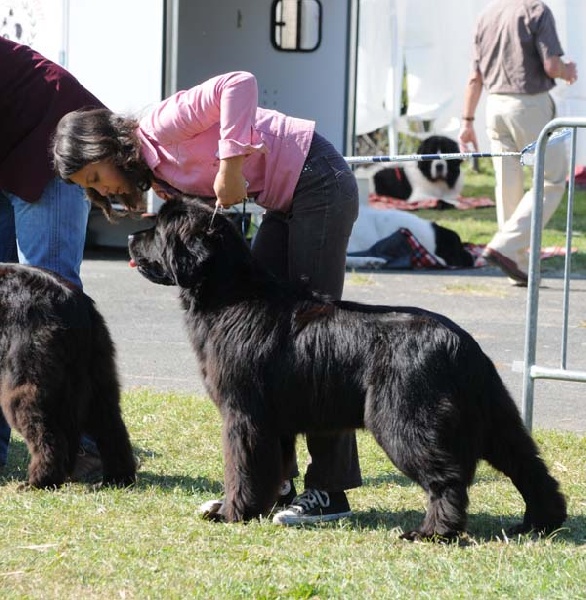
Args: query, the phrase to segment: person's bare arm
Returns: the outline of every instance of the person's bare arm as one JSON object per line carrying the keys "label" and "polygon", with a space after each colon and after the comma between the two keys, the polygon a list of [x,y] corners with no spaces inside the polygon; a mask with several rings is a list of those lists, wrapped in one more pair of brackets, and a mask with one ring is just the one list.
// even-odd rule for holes
{"label": "person's bare arm", "polygon": [[478,149],[478,144],[473,122],[474,124],[475,113],[482,93],[483,81],[480,71],[476,70],[471,73],[465,90],[463,107],[459,137],[459,144],[462,151],[467,152],[471,145],[476,152]]}
{"label": "person's bare arm", "polygon": [[576,63],[572,61],[564,62],[560,56],[554,56],[544,60],[544,69],[547,75],[553,79],[561,79],[565,81],[569,84],[573,84],[577,79],[577,67]]}
{"label": "person's bare arm", "polygon": [[220,166],[214,182],[214,191],[219,203],[223,207],[227,207],[240,202],[247,196],[247,184],[242,172],[243,163],[245,159],[245,155],[239,155],[220,160]]}

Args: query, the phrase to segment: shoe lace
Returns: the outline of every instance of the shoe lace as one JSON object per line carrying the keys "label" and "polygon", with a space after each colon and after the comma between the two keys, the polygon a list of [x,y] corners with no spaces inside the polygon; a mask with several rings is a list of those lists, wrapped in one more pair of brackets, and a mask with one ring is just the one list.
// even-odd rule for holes
{"label": "shoe lace", "polygon": [[292,506],[301,508],[304,511],[309,511],[318,506],[325,508],[329,507],[330,501],[328,492],[311,489],[307,489],[293,500]]}

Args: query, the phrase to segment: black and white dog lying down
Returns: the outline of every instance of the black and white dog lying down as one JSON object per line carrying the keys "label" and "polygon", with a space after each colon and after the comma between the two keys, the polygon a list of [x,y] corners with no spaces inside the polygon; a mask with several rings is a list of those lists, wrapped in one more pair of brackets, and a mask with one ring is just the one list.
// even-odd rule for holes
{"label": "black and white dog lying down", "polygon": [[367,428],[397,468],[426,490],[428,501],[426,514],[420,525],[402,536],[411,540],[455,537],[466,528],[469,485],[473,482],[477,464],[482,458],[509,477],[525,501],[525,515],[515,531],[553,531],[566,520],[566,501],[546,466],[494,364],[468,333],[444,316],[414,307],[372,306],[353,302],[332,300],[311,292],[307,287],[277,280],[255,260],[245,240],[228,219],[195,200],[174,200],[163,204],[153,228],[129,236],[129,252],[141,275],[158,284],[178,286],[188,332],[208,393],[222,414],[225,497],[221,517],[230,522],[252,519],[270,512],[294,455],[295,435],[306,432],[326,432]]}
{"label": "black and white dog lying down", "polygon": [[474,256],[465,247],[459,235],[454,231],[405,211],[393,209],[378,209],[361,206],[351,234],[347,251],[349,264],[358,257],[383,257],[385,250],[384,240],[390,237],[402,228],[408,229],[427,250],[445,263],[445,266],[462,267],[472,267],[474,263]]}
{"label": "black and white dog lying down", "polygon": [[[412,203],[424,200],[437,199],[453,205],[458,201],[463,185],[463,177],[461,171],[461,159],[453,159],[447,160],[439,157],[432,160],[411,161],[399,163],[395,166],[389,166],[376,170],[373,175],[374,192],[378,195],[391,197]],[[420,155],[437,154],[451,154],[460,152],[457,142],[448,137],[434,135],[422,141],[418,148],[416,153]]]}

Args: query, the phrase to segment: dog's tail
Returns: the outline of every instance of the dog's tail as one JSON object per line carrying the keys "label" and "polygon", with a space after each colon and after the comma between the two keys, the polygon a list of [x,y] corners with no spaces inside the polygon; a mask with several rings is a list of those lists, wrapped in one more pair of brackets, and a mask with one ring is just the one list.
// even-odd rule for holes
{"label": "dog's tail", "polygon": [[531,531],[550,532],[560,527],[567,517],[566,502],[560,491],[558,482],[549,474],[547,467],[539,454],[539,449],[524,425],[519,410],[492,362],[487,356],[488,370],[485,390],[486,396],[486,404],[489,414],[486,415],[490,422],[484,446],[484,458],[494,467],[509,476],[521,494],[526,504],[526,510],[523,523],[514,529],[514,533],[522,533]]}

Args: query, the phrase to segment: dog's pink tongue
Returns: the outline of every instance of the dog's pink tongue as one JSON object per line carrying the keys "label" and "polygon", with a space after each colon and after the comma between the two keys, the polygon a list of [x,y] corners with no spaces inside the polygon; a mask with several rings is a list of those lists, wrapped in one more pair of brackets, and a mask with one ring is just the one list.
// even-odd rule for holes
{"label": "dog's pink tongue", "polygon": [[129,267],[134,268],[138,265],[137,264],[135,260],[131,258],[129,262]]}

